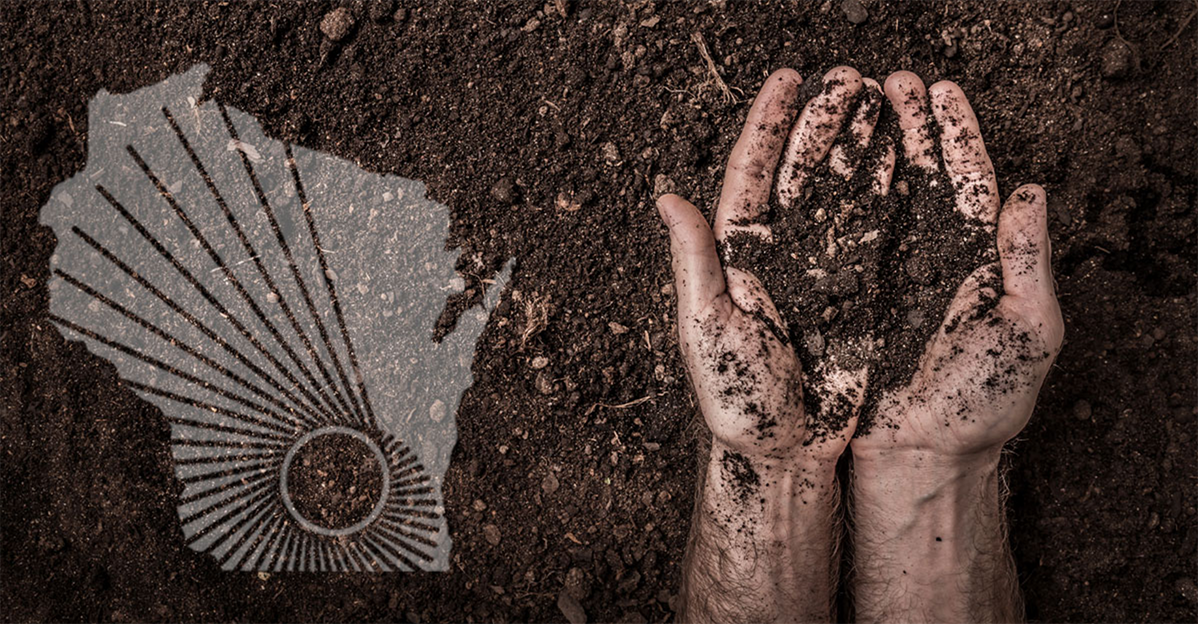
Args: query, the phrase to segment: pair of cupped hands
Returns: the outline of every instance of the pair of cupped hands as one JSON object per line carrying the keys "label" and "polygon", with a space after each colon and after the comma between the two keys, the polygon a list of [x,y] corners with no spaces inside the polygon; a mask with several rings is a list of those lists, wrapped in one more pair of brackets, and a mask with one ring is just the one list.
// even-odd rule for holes
{"label": "pair of cupped hands", "polygon": [[[960,87],[946,80],[927,88],[913,72],[897,72],[882,85],[845,66],[824,75],[824,88],[800,109],[800,75],[787,68],[771,74],[757,96],[728,163],[713,228],[699,210],[678,195],[663,195],[657,209],[669,229],[678,306],[678,327],[684,360],[715,445],[744,455],[767,469],[776,463],[813,469],[832,467],[851,443],[855,462],[927,461],[955,462],[993,456],[1027,424],[1041,385],[1063,340],[1063,322],[1054,292],[1044,189],[1031,184],[1019,187],[1001,207],[997,181],[973,111]],[[735,233],[750,233],[773,245],[771,226],[761,217],[772,199],[782,210],[804,210],[804,196],[825,158],[829,169],[848,178],[865,166],[873,182],[868,193],[889,194],[897,158],[912,165],[901,170],[948,176],[964,226],[995,230],[998,261],[978,267],[961,283],[942,286],[957,289],[939,329],[933,334],[909,384],[883,392],[877,405],[877,427],[853,439],[870,367],[891,366],[884,348],[854,368],[827,361],[821,388],[804,388],[804,373],[777,309],[752,268],[722,266],[718,247]],[[815,427],[801,397],[811,390],[859,398],[841,417],[849,425],[831,436]],[[877,123],[882,92],[901,128],[901,146],[884,148],[883,158],[862,159]],[[732,380],[720,359],[731,351],[743,365],[738,373],[755,381],[737,388],[744,400],[728,401]],[[771,437],[758,435],[761,411],[778,423]],[[913,194],[899,209],[922,210]]]}

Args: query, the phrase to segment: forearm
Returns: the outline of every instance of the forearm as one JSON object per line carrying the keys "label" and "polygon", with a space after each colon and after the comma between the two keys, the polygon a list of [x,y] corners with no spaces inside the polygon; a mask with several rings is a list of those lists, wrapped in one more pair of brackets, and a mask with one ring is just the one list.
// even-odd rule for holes
{"label": "forearm", "polygon": [[831,620],[838,533],[835,475],[833,467],[804,468],[797,465],[765,465],[729,451],[716,442],[713,447],[696,508],[683,573],[681,622],[772,622],[827,621]]}
{"label": "forearm", "polygon": [[854,457],[852,512],[854,520],[855,566],[854,595],[858,621],[982,622],[1023,620],[1014,567],[1006,543],[999,495],[997,450],[968,458],[943,459],[930,453],[903,451],[886,456]]}

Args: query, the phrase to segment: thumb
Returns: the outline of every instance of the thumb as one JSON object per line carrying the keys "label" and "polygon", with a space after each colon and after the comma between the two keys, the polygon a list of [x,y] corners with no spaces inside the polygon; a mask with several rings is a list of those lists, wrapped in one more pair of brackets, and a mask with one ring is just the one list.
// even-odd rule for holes
{"label": "thumb", "polygon": [[715,239],[705,217],[689,202],[675,194],[667,194],[660,197],[657,202],[658,212],[669,230],[676,290],[678,298],[680,315],[687,316],[702,310],[726,291],[726,285],[716,248]]}

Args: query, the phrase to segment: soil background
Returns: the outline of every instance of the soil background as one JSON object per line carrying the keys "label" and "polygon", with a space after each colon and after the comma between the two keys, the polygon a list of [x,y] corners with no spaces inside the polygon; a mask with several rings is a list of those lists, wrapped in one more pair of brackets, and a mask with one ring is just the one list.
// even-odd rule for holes
{"label": "soil background", "polygon": [[[1196,8],[1194,2],[706,2],[444,2],[346,4],[353,24],[338,44],[326,41],[319,24],[336,3],[5,2],[0,14],[3,69],[0,349],[2,472],[0,601],[4,620],[236,620],[561,621],[576,602],[592,621],[670,620],[689,521],[702,428],[678,357],[666,236],[653,208],[654,194],[675,189],[709,211],[718,193],[722,169],[753,95],[768,71],[790,65],[809,80],[840,63],[880,79],[900,68],[961,84],[978,113],[1004,197],[1023,182],[1040,182],[1048,191],[1054,261],[1068,338],[1033,418],[1010,455],[1009,530],[1030,617],[1045,621],[1195,621],[1198,596],[1195,433],[1198,348],[1195,287]],[[84,166],[88,100],[101,89],[126,93],[201,63],[211,64],[208,93],[259,118],[272,136],[358,162],[367,169],[419,179],[453,214],[451,243],[497,267],[509,256],[518,259],[510,289],[537,303],[548,322],[519,348],[530,311],[508,294],[478,344],[474,381],[458,413],[459,439],[444,491],[454,548],[452,572],[439,574],[258,575],[220,572],[211,556],[186,549],[174,508],[179,486],[172,473],[166,420],[119,381],[112,366],[62,337],[47,319],[48,260],[56,240],[36,219],[52,188]],[[717,90],[691,33],[700,33],[735,102]]]}

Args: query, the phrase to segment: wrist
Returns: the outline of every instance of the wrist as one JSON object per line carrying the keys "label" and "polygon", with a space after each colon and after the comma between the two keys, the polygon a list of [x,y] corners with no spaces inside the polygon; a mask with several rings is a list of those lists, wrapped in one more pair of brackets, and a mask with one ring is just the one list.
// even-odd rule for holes
{"label": "wrist", "polygon": [[903,449],[854,456],[852,485],[857,516],[872,521],[871,516],[878,516],[879,523],[896,525],[908,521],[942,530],[948,530],[968,523],[968,518],[980,503],[997,506],[997,473],[1000,453],[996,450],[967,455],[947,455],[925,451]]}
{"label": "wrist", "polygon": [[852,482],[856,515],[868,517],[877,516],[877,521],[886,524],[900,524],[910,521],[916,526],[940,528],[951,530],[960,525],[966,525],[979,506],[997,507],[997,480],[999,457],[998,452],[964,456],[949,456],[913,451],[902,451],[858,458],[854,456]]}
{"label": "wrist", "polygon": [[[839,524],[835,471],[807,465],[801,460],[748,457],[714,439],[690,537],[684,575],[682,621],[723,621],[739,619],[750,621],[830,621],[837,558],[833,557]],[[729,617],[733,613],[742,613],[743,617]]]}
{"label": "wrist", "polygon": [[878,449],[861,450],[854,444],[853,449],[853,462],[854,484],[864,487],[868,493],[882,493],[891,492],[897,495],[947,486],[997,471],[1001,453],[1001,446],[976,452],[959,454],[916,448]]}
{"label": "wrist", "polygon": [[704,483],[703,505],[717,517],[732,518],[751,518],[754,523],[782,529],[793,528],[795,514],[827,514],[837,501],[837,488],[835,465],[798,458],[765,458],[740,452],[724,444],[717,439],[712,442]]}

